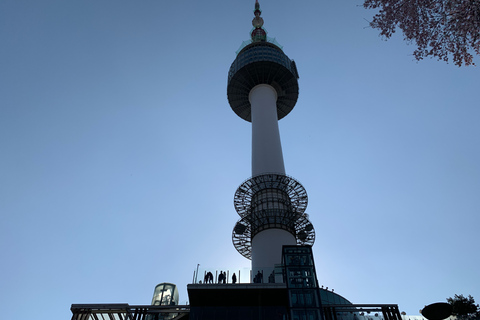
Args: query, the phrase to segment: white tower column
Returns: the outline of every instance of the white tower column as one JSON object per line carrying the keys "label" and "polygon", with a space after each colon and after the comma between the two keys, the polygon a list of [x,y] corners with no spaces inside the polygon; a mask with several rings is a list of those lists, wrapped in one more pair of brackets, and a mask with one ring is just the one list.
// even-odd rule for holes
{"label": "white tower column", "polygon": [[276,173],[285,174],[284,164],[281,144],[278,124],[277,107],[276,103],[277,99],[277,95],[276,91],[272,86],[265,84],[260,84],[251,89],[249,96],[251,107],[252,135],[252,176],[268,173]]}
{"label": "white tower column", "polygon": [[287,231],[280,229],[268,229],[260,232],[252,238],[252,273],[254,277],[259,270],[263,274],[264,278],[263,282],[268,282],[266,278],[271,274],[276,264],[281,264],[282,250],[283,245],[296,245],[296,237]]}
{"label": "white tower column", "polygon": [[233,244],[240,254],[252,261],[252,274],[254,282],[283,282],[282,273],[274,274],[274,267],[282,262],[282,246],[300,244],[313,245],[315,235],[313,227],[304,213],[307,205],[307,194],[302,185],[293,178],[286,175],[280,137],[278,121],[290,113],[298,99],[298,74],[295,62],[286,55],[279,46],[269,40],[263,27],[264,22],[261,16],[260,6],[257,0],[255,4],[254,17],[252,21],[251,42],[240,49],[228,72],[227,93],[229,103],[233,111],[241,118],[252,123],[252,177],[241,184],[235,192],[234,201],[235,208],[240,217],[233,230],[232,236]]}
{"label": "white tower column", "polygon": [[[249,94],[249,99],[251,106],[252,136],[252,176],[255,176],[267,173],[272,173],[285,174],[285,170],[278,123],[277,108],[277,92],[272,86],[265,84],[261,84],[253,87]],[[252,270],[254,277],[259,270],[266,278],[272,272],[275,264],[280,264],[282,255],[282,245],[296,245],[296,238],[289,231],[280,229],[269,229],[260,232],[252,238]]]}

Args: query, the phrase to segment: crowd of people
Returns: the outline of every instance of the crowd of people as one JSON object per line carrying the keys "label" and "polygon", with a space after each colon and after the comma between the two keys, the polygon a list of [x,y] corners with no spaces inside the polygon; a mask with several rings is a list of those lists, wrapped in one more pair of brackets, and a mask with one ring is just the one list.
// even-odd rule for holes
{"label": "crowd of people", "polygon": [[[204,283],[207,284],[213,284],[214,282],[214,278],[213,274],[209,271],[210,272],[206,272],[204,278]],[[225,284],[227,280],[227,276],[226,272],[220,271],[220,272],[218,276],[218,284]],[[232,278],[232,282],[230,283],[235,284],[237,281],[237,277],[235,273],[233,273]]]}
{"label": "crowd of people", "polygon": [[[212,272],[209,271],[205,273],[204,280],[203,284],[212,284],[216,283],[221,284],[226,284],[228,280],[227,277],[227,273],[223,271],[220,271],[216,280],[214,278],[214,274],[213,276]],[[264,278],[263,272],[259,271],[258,271],[256,275],[253,278],[253,283],[264,283]],[[273,270],[270,275],[265,280],[269,283],[275,283],[275,275]],[[231,283],[236,285],[237,281],[237,277],[235,273],[234,272],[231,278]]]}

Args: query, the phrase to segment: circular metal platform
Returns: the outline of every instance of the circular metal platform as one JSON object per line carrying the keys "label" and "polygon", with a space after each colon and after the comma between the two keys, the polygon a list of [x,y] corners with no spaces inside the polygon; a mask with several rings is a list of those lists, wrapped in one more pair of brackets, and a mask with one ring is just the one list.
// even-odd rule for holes
{"label": "circular metal platform", "polygon": [[292,211],[298,213],[303,213],[307,207],[308,201],[308,197],[305,189],[298,181],[291,177],[285,175],[272,173],[255,176],[243,182],[236,191],[234,197],[234,205],[237,212],[241,217],[243,217],[251,213],[253,196],[263,190],[277,190],[288,195],[289,201],[288,206],[290,206]]}
{"label": "circular metal platform", "polygon": [[[251,260],[252,245],[251,241],[252,237],[252,225],[249,217],[244,217],[237,222],[232,233],[232,241],[234,246],[239,253],[246,258]],[[298,245],[313,245],[315,241],[315,231],[313,225],[309,220],[307,214],[297,214],[294,225],[294,234]],[[278,228],[282,226],[275,226]]]}

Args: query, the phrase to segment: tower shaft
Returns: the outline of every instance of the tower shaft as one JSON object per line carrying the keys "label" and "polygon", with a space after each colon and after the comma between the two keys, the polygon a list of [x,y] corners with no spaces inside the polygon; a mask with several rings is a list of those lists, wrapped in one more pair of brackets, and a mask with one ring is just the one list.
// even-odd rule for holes
{"label": "tower shaft", "polygon": [[289,231],[281,229],[272,229],[262,231],[252,238],[252,272],[255,276],[259,271],[266,276],[270,275],[274,270],[275,265],[280,264],[282,256],[282,247],[285,245],[297,245],[296,237]]}
{"label": "tower shaft", "polygon": [[249,100],[251,105],[252,131],[252,176],[268,173],[274,173],[285,174],[284,164],[280,136],[278,124],[277,107],[276,103],[277,99],[277,92],[272,86],[265,84],[260,84],[251,89],[249,96]]}
{"label": "tower shaft", "polygon": [[244,182],[237,190],[234,197],[235,208],[241,218],[234,227],[232,237],[235,248],[244,256],[252,260],[252,271],[255,282],[283,282],[281,271],[278,275],[274,272],[276,264],[281,264],[283,245],[313,245],[315,235],[313,227],[304,211],[308,201],[306,191],[300,183],[291,177],[286,176],[281,144],[278,121],[287,115],[295,106],[298,96],[298,73],[294,61],[288,58],[279,46],[266,36],[266,32],[263,28],[263,19],[258,1],[256,1],[252,24],[254,28],[251,34],[251,42],[240,50],[230,68],[228,76],[227,93],[230,105],[235,113],[243,119],[252,123],[252,177]]}

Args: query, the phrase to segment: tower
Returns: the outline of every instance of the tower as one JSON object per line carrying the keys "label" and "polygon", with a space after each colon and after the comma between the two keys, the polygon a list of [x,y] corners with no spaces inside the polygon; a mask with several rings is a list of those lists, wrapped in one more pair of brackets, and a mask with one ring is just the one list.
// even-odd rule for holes
{"label": "tower", "polygon": [[297,68],[294,61],[289,58],[275,41],[267,37],[259,4],[256,0],[250,41],[238,53],[230,68],[228,75],[227,94],[229,103],[233,111],[241,118],[252,123],[252,177],[241,184],[236,191],[234,197],[234,206],[240,217],[233,230],[232,237],[234,246],[241,255],[252,260],[252,275],[261,274],[272,278],[276,265],[281,263],[283,245],[313,245],[315,238],[314,228],[305,212],[308,200],[304,187],[295,179],[286,175],[278,125],[278,121],[290,113],[296,103],[299,93]]}
{"label": "tower", "polygon": [[315,239],[314,229],[305,212],[307,204],[307,194],[302,185],[293,178],[286,175],[284,165],[278,125],[278,120],[286,116],[295,106],[298,96],[298,74],[294,61],[290,60],[275,41],[267,37],[258,1],[255,5],[251,40],[241,48],[229,71],[227,88],[228,100],[234,112],[243,119],[252,123],[252,177],[242,183],[235,193],[234,204],[240,218],[234,227],[232,237],[235,248],[244,256],[252,260],[253,281],[240,281],[240,272],[229,282],[229,272],[214,270],[201,270],[200,278],[198,264],[191,283],[187,285],[190,305],[177,305],[179,298],[176,286],[170,282],[156,285],[151,305],[107,304],[72,304],[72,320],[123,319],[152,320],[268,320],[272,319],[293,320],[372,320],[369,313],[381,313],[385,320],[403,320],[396,305],[374,304],[354,304],[331,289],[319,287],[311,245]]}

